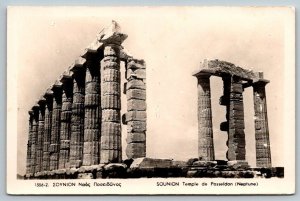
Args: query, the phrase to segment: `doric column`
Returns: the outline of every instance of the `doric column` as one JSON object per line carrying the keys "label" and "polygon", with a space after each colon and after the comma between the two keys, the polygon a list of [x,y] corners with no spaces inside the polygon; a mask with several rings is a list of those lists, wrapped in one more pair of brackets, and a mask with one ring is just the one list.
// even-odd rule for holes
{"label": "doric column", "polygon": [[128,158],[137,158],[146,156],[146,67],[144,61],[131,58],[128,58],[126,65],[126,78],[128,82],[126,84],[127,108],[126,120],[127,128],[127,140],[126,154]]}
{"label": "doric column", "polygon": [[86,61],[86,68],[85,91],[85,99],[84,106],[85,110],[84,129],[84,133],[83,156],[83,166],[87,166],[94,165],[99,163],[99,148],[100,122],[100,118],[101,118],[99,114],[100,110],[100,60],[98,55],[91,53],[87,53],[85,57]]}
{"label": "doric column", "polygon": [[31,153],[31,164],[32,170],[31,168],[32,174],[33,174],[37,172],[36,169],[36,155],[37,148],[36,150],[37,145],[38,127],[39,112],[39,107],[40,106],[36,105],[32,107],[33,112],[33,116],[32,129],[32,136]]}
{"label": "doric column", "polygon": [[70,168],[69,158],[70,154],[70,145],[71,123],[72,104],[73,92],[73,86],[72,77],[69,75],[64,74],[61,80],[62,84],[62,106],[61,110],[60,127],[60,145],[59,160],[58,169]]}
{"label": "doric column", "polygon": [[36,172],[40,172],[42,171],[43,157],[43,146],[44,130],[44,126],[45,108],[45,99],[44,98],[40,99],[38,103],[39,105],[39,114],[38,131],[36,147]]}
{"label": "doric column", "polygon": [[106,45],[104,49],[104,57],[101,63],[101,71],[103,75],[101,85],[101,100],[102,116],[101,139],[100,163],[117,162],[121,162],[122,158],[121,147],[121,135],[120,112],[121,105],[120,92],[120,55],[120,46],[111,44],[112,45]]}
{"label": "doric column", "polygon": [[208,74],[199,74],[196,76],[198,80],[198,115],[198,156],[200,160],[206,161],[210,161],[215,160],[214,150],[213,137],[212,116],[211,107],[211,103],[210,80],[210,75]]}
{"label": "doric column", "polygon": [[230,89],[229,104],[229,111],[226,112],[230,115],[228,117],[229,121],[228,144],[228,151],[227,156],[229,161],[244,161],[245,159],[246,154],[245,145],[245,137],[244,129],[245,127],[244,122],[244,118],[243,95],[243,90],[242,81],[239,77],[232,76],[231,79]]}
{"label": "doric column", "polygon": [[51,134],[51,130],[52,114],[53,93],[51,90],[50,90],[48,90],[45,95],[46,102],[45,107],[45,117],[44,126],[43,153],[43,171],[49,171],[50,167],[50,156],[49,151]]}
{"label": "doric column", "polygon": [[33,111],[31,110],[28,112],[29,116],[29,122],[28,137],[27,150],[26,167],[26,174],[30,174],[34,172],[32,172],[31,157],[31,153],[32,149],[31,151],[32,141],[32,136],[33,120]]}
{"label": "doric column", "polygon": [[60,136],[60,121],[62,102],[62,87],[60,82],[56,82],[52,89],[53,91],[53,103],[51,132],[50,145],[49,149],[50,155],[50,170],[54,170],[58,169],[59,154]]}
{"label": "doric column", "polygon": [[259,167],[272,167],[271,160],[270,142],[269,137],[268,119],[267,116],[267,105],[266,100],[265,85],[269,82],[265,80],[261,80],[259,81],[254,83],[253,86],[254,105],[255,119],[255,128],[256,150],[256,166]]}
{"label": "doric column", "polygon": [[85,97],[84,99],[85,93],[85,70],[82,65],[78,66],[79,65],[75,65],[72,70],[73,72],[73,103],[72,107],[71,128],[71,133],[70,156],[70,166],[73,168],[77,168],[81,166],[82,165],[83,155],[83,149],[84,127],[84,103]]}

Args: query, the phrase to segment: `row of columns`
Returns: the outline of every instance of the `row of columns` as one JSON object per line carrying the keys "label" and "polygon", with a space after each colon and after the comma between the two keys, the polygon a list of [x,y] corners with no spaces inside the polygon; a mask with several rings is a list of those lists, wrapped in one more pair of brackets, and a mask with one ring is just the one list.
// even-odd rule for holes
{"label": "row of columns", "polygon": [[[70,70],[63,75],[45,94],[43,98],[29,112],[29,132],[27,148],[27,174],[34,174],[38,172],[95,165],[102,163],[118,162],[122,162],[121,121],[121,84],[120,65],[121,59],[125,62],[127,71],[133,66],[140,66],[140,60],[135,60],[130,57],[120,58],[121,46],[116,44],[105,44],[105,46],[96,52],[88,52],[79,59]],[[132,147],[132,143],[137,143],[138,148],[127,148],[132,151],[126,153],[129,158],[135,158],[146,155],[145,143],[146,139],[146,127],[145,66],[143,61],[143,77],[127,78],[128,82],[132,87],[125,90],[129,91],[138,87],[142,87],[143,93],[143,97],[138,94],[127,95],[128,105],[132,105],[131,100],[140,100],[141,97],[144,103],[134,104],[130,107],[127,107],[128,111],[125,115],[127,117],[132,116],[130,112],[142,109],[143,116],[135,115],[132,120],[143,124],[143,128],[140,129],[144,139],[139,141],[131,140],[128,141],[128,147]],[[128,138],[132,140],[132,134],[137,130],[128,129]],[[132,122],[129,118],[124,124]],[[132,84],[132,82],[140,82],[137,84]],[[137,129],[140,126],[132,126]]]}
{"label": "row of columns", "polygon": [[[220,100],[220,104],[226,106],[226,121],[221,123],[220,130],[228,132],[228,139],[227,143],[228,149],[226,156],[229,161],[245,161],[246,157],[245,143],[245,135],[244,131],[245,127],[244,123],[243,86],[242,79],[238,77],[229,75],[222,76],[224,89],[224,93]],[[215,160],[213,140],[213,130],[211,105],[210,78],[211,74],[207,73],[201,73],[196,75],[198,82],[198,142],[198,153],[200,160],[209,161]],[[253,89],[255,120],[256,157],[256,163],[257,167],[271,167],[271,158],[269,134],[267,114],[266,96],[265,91],[265,86],[268,82],[266,80],[260,79],[260,80],[252,84]]]}

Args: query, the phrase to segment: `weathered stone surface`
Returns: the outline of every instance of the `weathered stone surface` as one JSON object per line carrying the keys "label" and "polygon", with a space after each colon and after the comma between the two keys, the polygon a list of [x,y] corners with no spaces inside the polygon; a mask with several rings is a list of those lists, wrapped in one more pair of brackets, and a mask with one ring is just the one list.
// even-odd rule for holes
{"label": "weathered stone surface", "polygon": [[225,61],[221,61],[216,59],[217,60],[208,60],[210,61],[205,60],[205,61],[201,63],[201,67],[203,72],[208,72],[213,75],[218,75],[216,76],[227,74],[232,75],[243,78],[244,79],[258,79],[258,76],[251,70],[247,70],[233,64]]}
{"label": "weathered stone surface", "polygon": [[35,164],[35,172],[38,172],[42,171],[43,151],[43,146],[44,128],[44,122],[45,106],[45,102],[40,100],[39,102],[39,106],[37,111],[38,113],[38,128],[36,142],[35,147],[36,145],[35,155],[36,153]]}
{"label": "weathered stone surface", "polygon": [[137,79],[133,79],[133,80],[128,81],[126,87],[127,90],[132,89],[143,89],[145,90],[146,88],[146,84],[141,80]]}
{"label": "weathered stone surface", "polygon": [[[113,20],[111,26],[108,27],[104,29],[98,34],[97,39],[104,44],[108,44],[112,43],[116,44],[121,45],[122,42],[129,36],[125,35],[127,34],[121,33],[121,29],[118,23],[114,21]],[[109,50],[105,50],[107,51],[103,53],[107,54],[105,55],[110,55]]]}
{"label": "weathered stone surface", "polygon": [[28,175],[29,175],[33,172],[32,169],[31,156],[32,152],[31,148],[32,144],[32,136],[33,116],[33,112],[32,110],[28,112],[29,114],[29,123],[28,134],[27,151],[26,164],[26,176],[29,177],[30,176],[27,176]]}
{"label": "weathered stone surface", "polygon": [[147,116],[145,111],[128,111],[126,114],[126,120],[127,122],[132,121],[146,121]]}
{"label": "weathered stone surface", "polygon": [[102,74],[103,83],[104,82],[118,82],[119,84],[120,80],[120,71],[115,69],[105,69],[105,71],[102,71],[103,76]]}
{"label": "weathered stone surface", "polygon": [[74,75],[73,84],[73,100],[72,107],[71,126],[70,147],[70,166],[73,168],[77,168],[81,166],[83,157],[83,150],[84,128],[84,104],[85,98],[84,100],[85,88],[85,71],[83,70],[78,72],[77,71]]}
{"label": "weathered stone surface", "polygon": [[93,179],[93,174],[91,173],[82,173],[78,174],[78,179]]}
{"label": "weathered stone surface", "polygon": [[138,158],[134,159],[133,163],[131,164],[130,168],[167,168],[171,166],[172,164],[172,160],[170,159],[156,159],[145,157],[140,157],[142,158]]}
{"label": "weathered stone surface", "polygon": [[253,90],[254,103],[255,121],[255,127],[256,149],[256,166],[259,167],[272,167],[270,146],[268,122],[267,113],[267,108],[266,99],[265,88],[266,82],[259,82],[254,85]]}
{"label": "weathered stone surface", "polygon": [[126,154],[128,158],[137,158],[144,157],[146,156],[145,152],[146,154],[146,146],[145,142],[133,142],[135,143],[131,143],[127,144],[126,150]]}
{"label": "weathered stone surface", "polygon": [[97,55],[90,54],[86,62],[87,70],[86,68],[85,87],[85,103],[84,101],[85,109],[84,114],[85,116],[84,121],[83,156],[83,160],[82,165],[85,166],[95,165],[99,163],[99,152],[100,118],[99,110],[100,106],[100,59]]}
{"label": "weathered stone surface", "polygon": [[126,93],[127,97],[127,100],[136,99],[142,100],[146,100],[146,92],[145,90],[137,89],[129,89],[129,91],[128,89]]}
{"label": "weathered stone surface", "polygon": [[69,162],[70,156],[70,145],[71,125],[72,106],[73,98],[73,84],[71,79],[67,80],[69,81],[64,81],[63,84],[62,105],[60,123],[61,121],[60,134],[60,144],[59,163],[58,168],[61,169],[68,168],[70,164]]}
{"label": "weathered stone surface", "polygon": [[145,61],[143,60],[136,59],[132,58],[129,58],[128,61],[127,65],[127,69],[145,69],[146,67]]}
{"label": "weathered stone surface", "polygon": [[62,98],[62,89],[61,89],[58,84],[57,87],[53,88],[53,92],[54,92],[53,96],[53,100],[52,121],[51,135],[50,142],[49,153],[50,151],[50,169],[48,170],[55,170],[58,168],[59,154],[60,134],[60,118],[61,114]]}
{"label": "weathered stone surface", "polygon": [[146,102],[145,100],[131,99],[132,100],[128,100],[127,103],[127,110],[130,111],[146,111]]}
{"label": "weathered stone surface", "polygon": [[105,109],[107,110],[103,110],[102,113],[102,121],[109,122],[118,122],[119,124],[120,120],[120,112],[116,110],[110,109]]}
{"label": "weathered stone surface", "polygon": [[103,136],[114,135],[112,134],[116,135],[121,133],[121,127],[120,123],[110,122],[102,122],[102,128],[101,126],[102,134],[101,136]]}
{"label": "weathered stone surface", "polygon": [[[228,136],[228,160],[232,161],[237,160],[245,160],[246,151],[245,148],[245,138],[244,129],[245,127],[243,113],[243,98],[242,94],[243,90],[241,78],[231,77],[230,90],[230,103],[227,109],[229,123]],[[239,96],[235,96],[234,94],[239,94]]]}
{"label": "weathered stone surface", "polygon": [[127,80],[138,79],[146,79],[146,70],[144,69],[127,69],[126,74],[126,78]]}
{"label": "weathered stone surface", "polygon": [[249,168],[249,166],[247,162],[245,161],[228,161],[227,164],[230,168],[238,170],[238,169],[242,169],[244,170],[248,168]]}
{"label": "weathered stone surface", "polygon": [[127,136],[126,141],[128,144],[131,143],[139,143],[143,142],[143,144],[146,140],[146,135],[144,133],[140,133],[134,132],[136,133],[127,133]]}
{"label": "weathered stone surface", "polygon": [[116,45],[107,44],[104,49],[104,57],[101,63],[104,76],[103,76],[101,81],[102,85],[101,99],[102,117],[101,136],[100,145],[101,143],[100,163],[119,162],[122,160],[121,142],[121,128],[120,117],[121,101],[120,97],[121,93],[120,82],[120,46]]}
{"label": "weathered stone surface", "polygon": [[209,161],[214,160],[214,156],[213,135],[212,125],[211,106],[210,83],[209,76],[204,75],[206,76],[199,76],[197,77],[198,81],[198,155],[200,159],[201,160],[205,161]]}
{"label": "weathered stone surface", "polygon": [[129,121],[127,125],[127,128],[128,134],[132,132],[143,132],[143,133],[145,132],[147,128],[145,127],[147,126],[146,121]]}
{"label": "weathered stone surface", "polygon": [[106,171],[110,170],[121,169],[119,168],[126,169],[127,168],[126,164],[120,163],[111,163],[109,164],[108,164],[103,167],[105,171],[106,169]]}
{"label": "weathered stone surface", "polygon": [[107,96],[102,96],[101,99],[101,105],[102,109],[113,109],[120,110],[121,106],[121,103],[120,96],[116,95],[105,95]]}
{"label": "weathered stone surface", "polygon": [[102,93],[104,96],[109,95],[113,95],[120,96],[120,83],[116,82],[103,82],[101,88],[102,86]]}

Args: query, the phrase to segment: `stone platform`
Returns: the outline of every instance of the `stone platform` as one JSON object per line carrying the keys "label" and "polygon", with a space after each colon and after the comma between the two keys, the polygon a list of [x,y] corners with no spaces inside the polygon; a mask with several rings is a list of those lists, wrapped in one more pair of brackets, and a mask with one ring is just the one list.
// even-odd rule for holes
{"label": "stone platform", "polygon": [[230,161],[230,162],[222,160],[210,161],[200,161],[196,159],[191,159],[187,161],[176,161],[169,159],[138,158],[134,160],[130,159],[126,160],[121,163],[102,164],[90,166],[85,166],[78,168],[56,170],[56,171],[41,172],[34,175],[25,175],[25,179],[94,179],[117,178],[156,178],[161,177],[165,178],[170,177],[203,178],[268,178],[275,177],[284,178],[284,167],[260,168],[250,168],[247,163]]}

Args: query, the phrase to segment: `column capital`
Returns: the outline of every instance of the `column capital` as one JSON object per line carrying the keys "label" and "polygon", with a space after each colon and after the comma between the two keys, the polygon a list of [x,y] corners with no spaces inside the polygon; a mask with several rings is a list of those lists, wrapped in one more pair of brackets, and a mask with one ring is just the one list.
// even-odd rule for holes
{"label": "column capital", "polygon": [[59,80],[57,80],[52,86],[51,90],[53,91],[53,95],[55,96],[57,92],[59,92],[62,88],[62,82]]}
{"label": "column capital", "polygon": [[71,66],[70,71],[72,71],[74,73],[78,72],[79,71],[80,71],[85,68],[86,60],[86,59],[80,56],[80,58],[79,56]]}
{"label": "column capital", "polygon": [[106,45],[107,44],[111,43],[119,45],[121,45],[123,42],[128,36],[125,34],[121,32],[121,28],[119,24],[115,21],[113,20],[110,25],[102,30],[97,36],[97,40],[102,43]]}
{"label": "column capital", "polygon": [[258,86],[263,86],[267,85],[270,81],[265,79],[257,79],[253,80],[253,87]]}
{"label": "column capital", "polygon": [[38,100],[38,104],[40,107],[43,106],[46,102],[46,98],[42,97]]}

